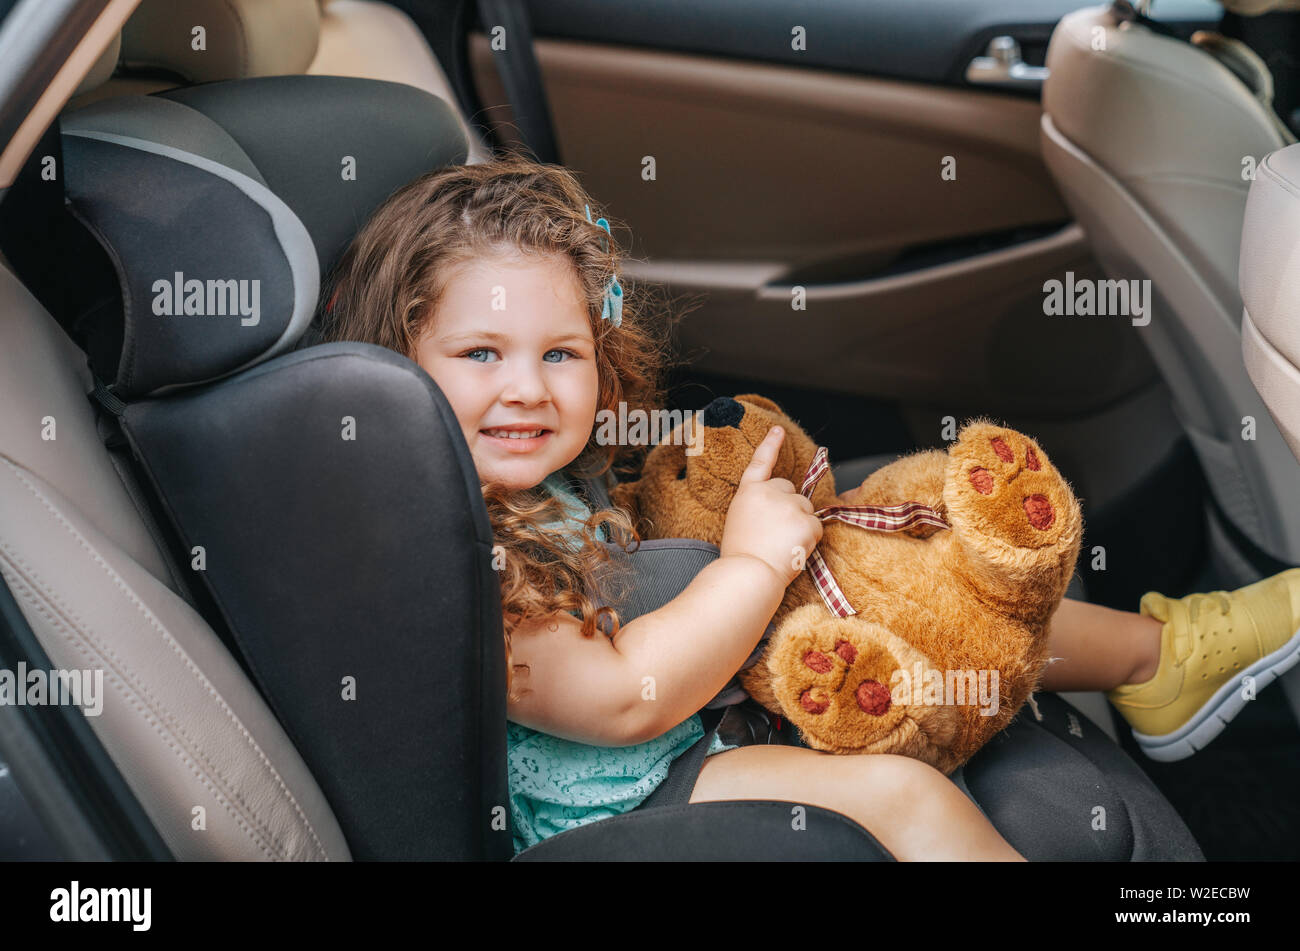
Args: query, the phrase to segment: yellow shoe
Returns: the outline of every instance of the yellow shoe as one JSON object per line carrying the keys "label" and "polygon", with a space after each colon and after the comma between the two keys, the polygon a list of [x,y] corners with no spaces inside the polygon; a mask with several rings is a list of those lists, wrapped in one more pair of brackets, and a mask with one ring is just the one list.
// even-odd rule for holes
{"label": "yellow shoe", "polygon": [[1211,742],[1256,693],[1300,661],[1300,569],[1292,569],[1235,591],[1194,594],[1175,601],[1152,591],[1143,596],[1139,613],[1163,622],[1160,660],[1155,677],[1144,683],[1119,686],[1106,695],[1133,728],[1134,737],[1147,756],[1160,762],[1184,759]]}

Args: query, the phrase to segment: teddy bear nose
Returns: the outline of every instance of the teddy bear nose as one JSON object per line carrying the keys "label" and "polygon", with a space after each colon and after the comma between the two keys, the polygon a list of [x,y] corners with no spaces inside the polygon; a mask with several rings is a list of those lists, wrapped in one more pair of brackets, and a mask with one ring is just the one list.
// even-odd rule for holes
{"label": "teddy bear nose", "polygon": [[744,407],[734,399],[727,397],[718,397],[709,403],[703,410],[702,421],[705,426],[715,428],[730,426],[738,428],[741,420],[744,415]]}

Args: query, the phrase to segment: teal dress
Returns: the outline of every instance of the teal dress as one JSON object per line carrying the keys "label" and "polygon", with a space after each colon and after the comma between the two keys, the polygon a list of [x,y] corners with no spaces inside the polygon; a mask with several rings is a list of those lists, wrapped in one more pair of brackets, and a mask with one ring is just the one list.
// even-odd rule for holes
{"label": "teal dress", "polygon": [[[687,751],[705,732],[698,713],[657,738],[641,744],[618,747],[593,746],[552,736],[513,722],[507,722],[507,764],[514,849],[516,853],[558,833],[635,809],[664,781],[673,760]],[[579,498],[565,487],[563,477],[555,472],[541,484],[568,506],[579,524],[590,512]],[[735,748],[724,743],[715,733],[707,755]]]}

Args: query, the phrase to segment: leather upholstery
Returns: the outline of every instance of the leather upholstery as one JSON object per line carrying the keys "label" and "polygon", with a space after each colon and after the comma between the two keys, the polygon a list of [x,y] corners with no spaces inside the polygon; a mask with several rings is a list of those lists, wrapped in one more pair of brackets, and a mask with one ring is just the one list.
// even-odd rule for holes
{"label": "leather upholstery", "polygon": [[[1240,80],[1203,50],[1132,24],[1116,23],[1104,6],[1077,11],[1063,18],[1053,34],[1048,61],[1050,76],[1043,90],[1044,109],[1060,133],[1079,146],[1135,196],[1138,201],[1192,258],[1220,301],[1234,311],[1237,299],[1236,258],[1240,245],[1240,217],[1249,183],[1242,175],[1242,156],[1254,156],[1256,160],[1284,144],[1273,120]],[[1106,49],[1094,50],[1094,28],[1103,31]]]}
{"label": "leather upholstery", "polygon": [[1244,305],[1243,328],[1243,353],[1247,370],[1292,450],[1300,460],[1300,144],[1273,153],[1264,160],[1252,186],[1246,210],[1240,261],[1240,280]]}
{"label": "leather upholstery", "polygon": [[[319,32],[319,11],[315,0],[142,0],[122,30],[121,62],[125,67],[161,69],[193,83],[227,79],[301,73],[305,71],[316,54]],[[194,32],[200,26],[204,31],[201,50]]]}
{"label": "leather upholstery", "polygon": [[[1294,478],[1294,461],[1241,364],[1241,301],[1237,286],[1237,265],[1250,167],[1290,138],[1263,100],[1270,84],[1259,76],[1249,85],[1204,48],[1116,19],[1107,7],[1092,7],[1065,16],[1057,26],[1048,50],[1042,126],[1044,157],[1110,279],[1150,279],[1153,299],[1149,325],[1137,328],[1173,393],[1178,418],[1194,447],[1220,511],[1253,543],[1275,558],[1300,562],[1300,482]],[[1257,58],[1235,53],[1229,57],[1236,70],[1263,69]],[[1243,420],[1254,419],[1254,439],[1243,438]]]}
{"label": "leather upholstery", "polygon": [[[490,153],[479,132],[460,115],[456,97],[446,74],[421,31],[405,12],[379,0],[142,0],[121,33],[77,90],[76,107],[106,96],[151,93],[175,86],[166,75],[191,83],[291,74],[362,78],[402,83],[435,95],[452,106],[462,133],[470,143],[468,163],[484,161]],[[145,76],[109,78],[118,62],[129,70],[145,71]],[[205,26],[205,50],[194,50],[193,27]]]}
{"label": "leather upholstery", "polygon": [[[347,860],[351,853],[317,783],[273,715],[211,629],[169,585],[166,564],[119,479],[98,436],[87,394],[91,386],[84,355],[7,270],[0,269],[0,457],[0,570],[51,661],[60,668],[104,668],[104,712],[89,723],[174,855],[183,860]],[[53,419],[55,439],[40,438],[44,417]]]}
{"label": "leather upholstery", "polygon": [[104,50],[92,68],[78,85],[73,94],[75,96],[99,87],[110,78],[117,64],[121,49],[121,37],[119,32]]}

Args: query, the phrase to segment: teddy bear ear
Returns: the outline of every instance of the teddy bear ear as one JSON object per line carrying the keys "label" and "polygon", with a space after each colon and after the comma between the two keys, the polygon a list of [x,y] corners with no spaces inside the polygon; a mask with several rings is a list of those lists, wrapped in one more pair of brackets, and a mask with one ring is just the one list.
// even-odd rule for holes
{"label": "teddy bear ear", "polygon": [[773,401],[767,398],[757,394],[750,393],[735,396],[734,399],[740,402],[745,402],[776,413],[783,416],[787,416],[784,410]]}

